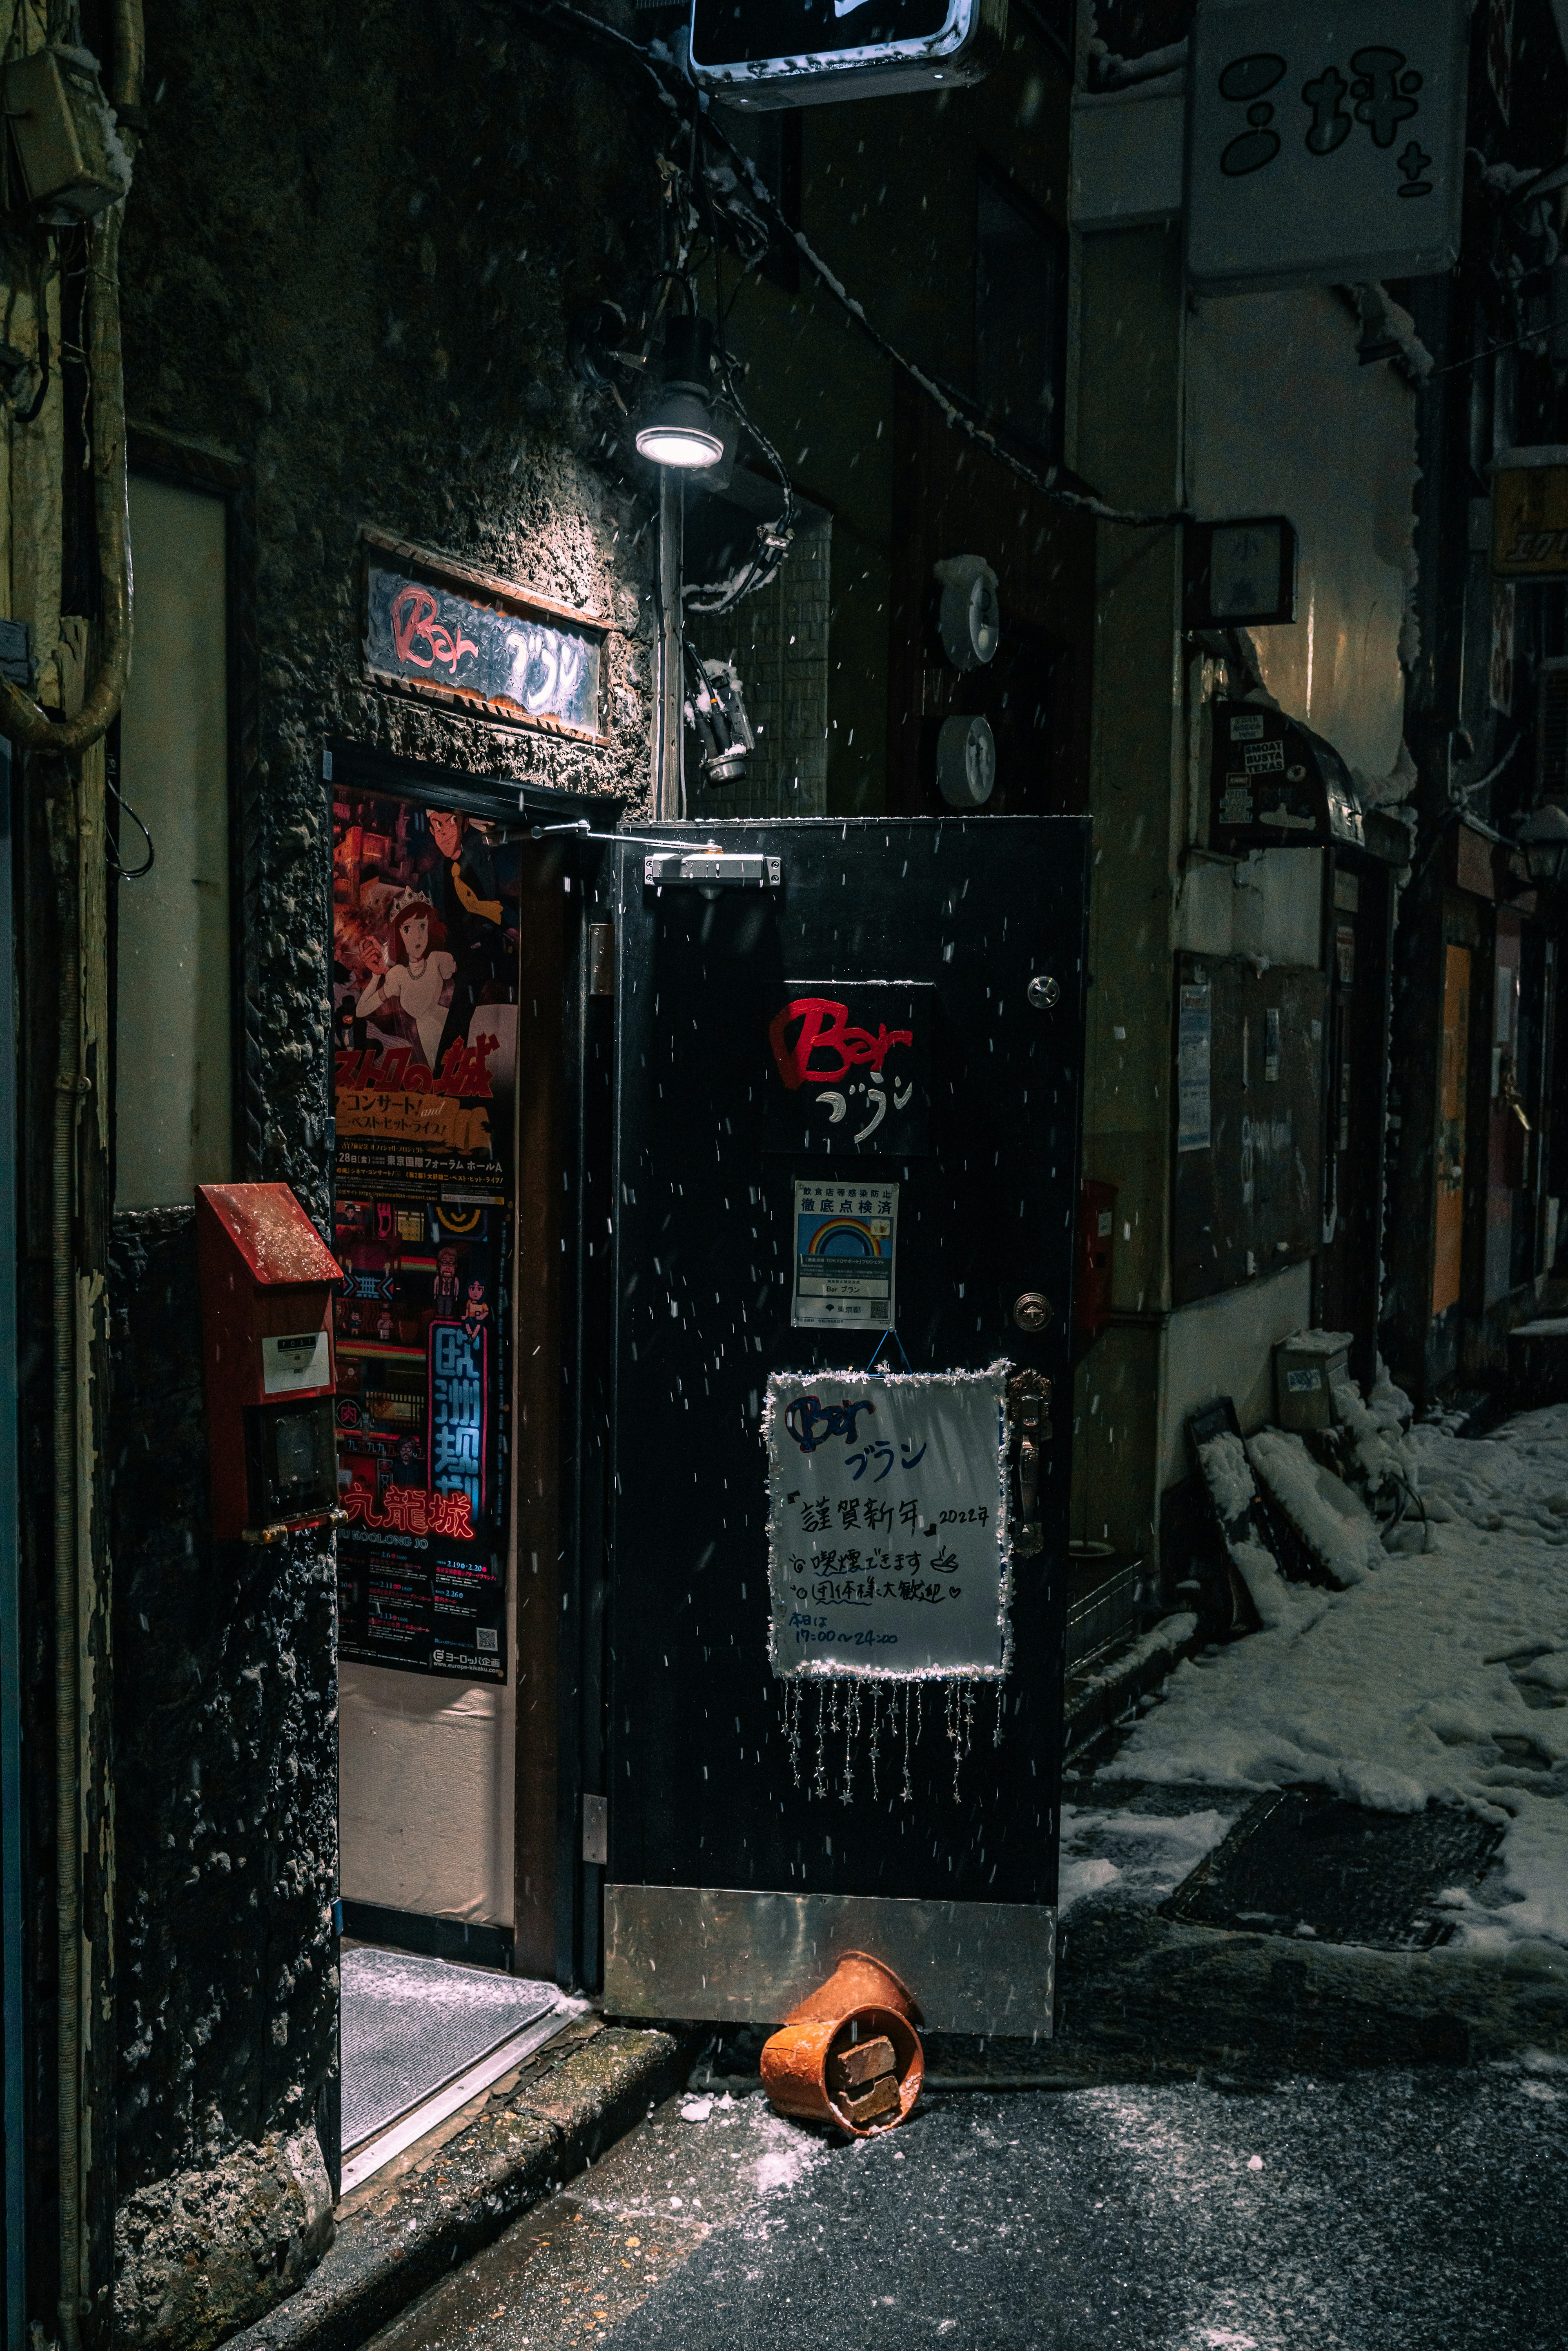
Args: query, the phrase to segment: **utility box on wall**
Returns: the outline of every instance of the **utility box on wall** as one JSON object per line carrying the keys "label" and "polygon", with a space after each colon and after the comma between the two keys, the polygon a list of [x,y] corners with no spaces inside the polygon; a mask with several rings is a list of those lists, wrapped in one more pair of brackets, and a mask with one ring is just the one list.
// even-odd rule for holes
{"label": "utility box on wall", "polygon": [[198,1186],[196,1220],[213,1526],[216,1539],[267,1542],[333,1517],[338,1508],[332,1305],[342,1280],[341,1269],[287,1184],[263,1183]]}
{"label": "utility box on wall", "polygon": [[1178,956],[1172,1289],[1176,1305],[1210,1297],[1310,1258],[1321,1241],[1326,982],[1322,972],[1302,967],[1258,967],[1250,958],[1184,956]]}

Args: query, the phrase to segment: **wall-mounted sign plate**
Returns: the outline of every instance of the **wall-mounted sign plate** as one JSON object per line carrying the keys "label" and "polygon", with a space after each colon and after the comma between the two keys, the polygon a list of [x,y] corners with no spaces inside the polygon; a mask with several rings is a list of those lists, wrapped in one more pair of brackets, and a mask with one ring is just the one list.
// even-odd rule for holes
{"label": "wall-mounted sign plate", "polygon": [[524,590],[365,527],[361,531],[364,674],[380,684],[465,709],[493,723],[549,732],[597,743],[605,741],[601,723],[602,653],[606,622],[532,596]]}
{"label": "wall-mounted sign plate", "polygon": [[1185,619],[1188,629],[1291,623],[1296,615],[1297,539],[1293,525],[1282,515],[1225,521],[1187,523],[1185,529]]}
{"label": "wall-mounted sign plate", "polygon": [[1568,445],[1544,444],[1502,450],[1492,464],[1492,571],[1500,580],[1568,578]]}
{"label": "wall-mounted sign plate", "polygon": [[1446,272],[1458,258],[1462,190],[1469,0],[1354,0],[1328,10],[1317,0],[1202,0],[1196,20],[1188,73],[1186,258],[1189,277],[1199,292],[1219,292],[1405,277]]}
{"label": "wall-mounted sign plate", "polygon": [[1223,699],[1212,705],[1211,846],[1225,852],[1263,847],[1321,846],[1332,841],[1364,847],[1364,820],[1344,762],[1328,741],[1274,709]]}
{"label": "wall-mounted sign plate", "polygon": [[936,1015],[936,990],[928,983],[786,979],[766,1008],[768,1056],[766,1145],[770,1150],[897,1158],[923,1157],[928,1150],[933,1029]]}
{"label": "wall-mounted sign plate", "polygon": [[694,0],[690,41],[692,75],[698,84],[737,107],[775,110],[938,86],[953,87],[978,80],[1001,52],[1007,27],[1007,0]]}

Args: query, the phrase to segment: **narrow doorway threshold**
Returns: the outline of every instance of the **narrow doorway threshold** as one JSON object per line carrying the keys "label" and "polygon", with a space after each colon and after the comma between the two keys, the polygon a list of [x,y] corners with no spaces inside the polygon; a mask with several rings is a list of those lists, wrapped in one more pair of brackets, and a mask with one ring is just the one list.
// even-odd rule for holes
{"label": "narrow doorway threshold", "polygon": [[348,2193],[540,2046],[589,2005],[544,1982],[519,1979],[486,1969],[360,1945],[343,1949],[341,1961],[342,2164],[340,2193]]}

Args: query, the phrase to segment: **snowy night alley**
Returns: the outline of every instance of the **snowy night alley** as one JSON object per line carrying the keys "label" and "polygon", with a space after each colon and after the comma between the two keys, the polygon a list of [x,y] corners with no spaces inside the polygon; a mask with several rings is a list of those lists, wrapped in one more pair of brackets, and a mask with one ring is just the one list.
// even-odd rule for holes
{"label": "snowy night alley", "polygon": [[937,2344],[1023,2351],[1558,2351],[1568,2277],[1568,0],[0,0],[0,2344],[13,2351],[525,2351]]}
{"label": "snowy night alley", "polygon": [[928,2344],[983,2351],[1406,2351],[1446,2344],[1553,2351],[1563,2335],[1562,2181],[1568,2076],[1523,2063],[1487,2073],[1381,2073],[1345,2083],[1302,2077],[1264,2089],[1247,2084],[933,2096],[915,2124],[892,2137],[847,2144],[803,2137],[753,2095],[677,2098],[662,2107],[602,2161],[375,2339],[376,2351],[555,2351],[604,2339],[622,2351],[785,2351],[833,2340],[873,2351]]}

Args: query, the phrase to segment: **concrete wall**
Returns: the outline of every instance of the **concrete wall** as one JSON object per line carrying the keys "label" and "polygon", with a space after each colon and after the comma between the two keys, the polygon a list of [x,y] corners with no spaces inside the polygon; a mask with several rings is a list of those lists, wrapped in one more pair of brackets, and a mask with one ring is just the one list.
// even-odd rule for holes
{"label": "concrete wall", "polygon": [[1396,767],[1403,737],[1406,684],[1399,653],[1410,572],[1415,475],[1414,391],[1387,365],[1357,363],[1358,321],[1347,303],[1328,287],[1201,299],[1192,305],[1186,335],[1185,442],[1187,491],[1194,511],[1206,518],[1283,512],[1295,523],[1299,538],[1298,617],[1293,624],[1252,631],[1266,684],[1282,708],[1328,738],[1354,768],[1378,778]]}
{"label": "concrete wall", "polygon": [[[1092,795],[1095,845],[1092,883],[1083,1174],[1118,1186],[1113,1306],[1125,1318],[1102,1334],[1080,1378],[1075,1400],[1074,1514],[1087,1532],[1129,1550],[1147,1548],[1158,1521],[1154,1446],[1158,1367],[1150,1335],[1166,1301],[1169,1198],[1173,875],[1182,826],[1186,741],[1177,644],[1180,549],[1175,531],[1100,526]],[[1178,232],[1155,225],[1083,237],[1079,269],[1078,469],[1119,505],[1164,511],[1177,501],[1179,451],[1173,386],[1179,381],[1183,319]]]}
{"label": "concrete wall", "polygon": [[[329,733],[457,768],[643,798],[651,767],[648,502],[617,476],[567,362],[568,319],[578,304],[611,294],[636,308],[653,272],[660,116],[554,47],[521,42],[500,15],[312,5],[270,17],[234,0],[150,0],[148,92],[154,97],[123,238],[128,403],[147,445],[236,481],[241,692],[235,813],[246,842],[240,897],[247,1114],[239,1174],[289,1181],[319,1221],[327,1210],[329,810],[320,746]],[[114,1417],[120,1805],[121,2195],[190,2168],[220,2166],[266,2132],[309,2128],[334,2059],[336,1977],[330,1906],[337,1889],[335,1621],[329,1551],[306,1539],[240,1562],[213,1550],[206,1520],[190,1214],[176,1208],[117,1220],[113,1302],[122,1369]],[[373,688],[361,676],[356,565],[362,520],[612,618],[607,748],[489,728]]]}

